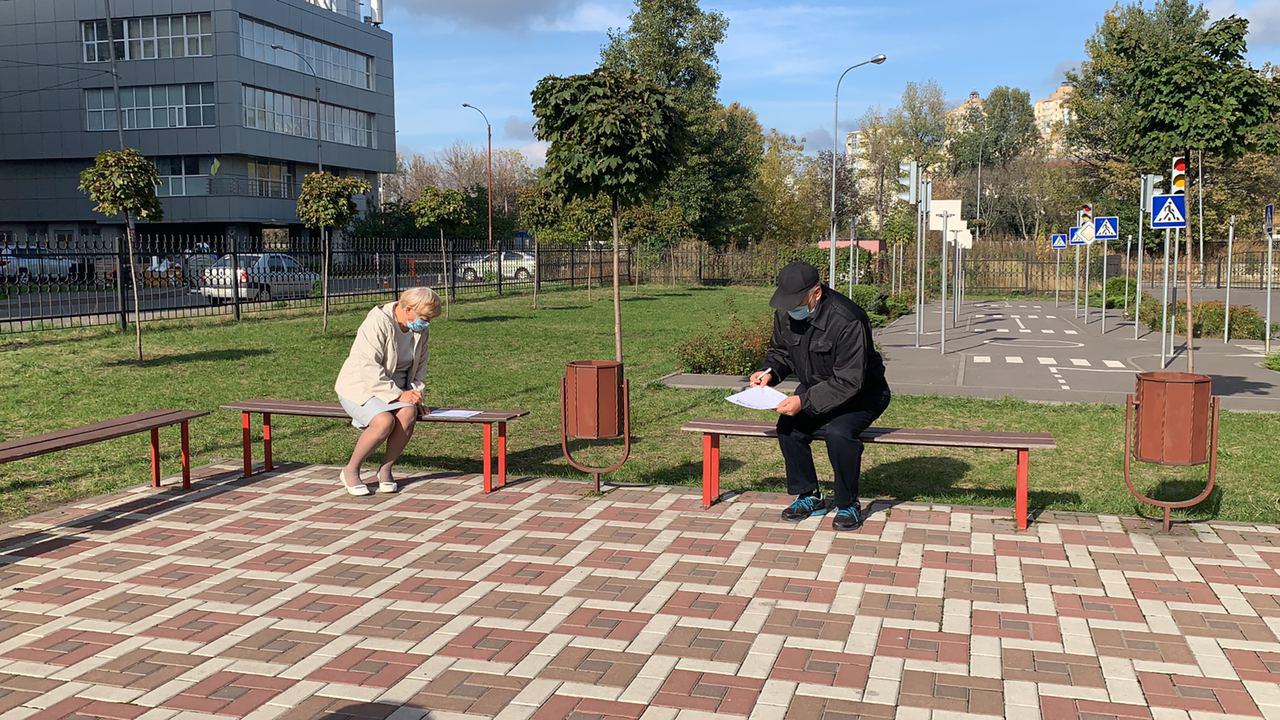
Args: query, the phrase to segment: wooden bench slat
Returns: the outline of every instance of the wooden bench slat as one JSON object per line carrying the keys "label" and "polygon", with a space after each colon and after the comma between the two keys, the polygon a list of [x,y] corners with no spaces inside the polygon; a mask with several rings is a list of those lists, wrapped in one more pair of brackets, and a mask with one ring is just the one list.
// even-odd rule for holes
{"label": "wooden bench slat", "polygon": [[[993,449],[1056,449],[1056,443],[1052,435],[1045,433],[1018,433],[936,429],[920,429],[872,427],[863,433],[862,440],[866,442],[889,444],[962,447]],[[775,424],[755,421],[713,420],[695,420],[684,424],[681,429],[688,432],[711,433],[729,436],[754,437],[776,437]]]}
{"label": "wooden bench slat", "polygon": [[70,449],[173,425],[207,415],[208,411],[174,410],[159,410],[100,422],[88,425],[20,439],[0,445],[0,462],[15,461],[59,450]]}
{"label": "wooden bench slat", "polygon": [[[244,412],[311,417],[344,419],[349,417],[340,404],[311,401],[299,401],[264,399],[255,399],[247,401],[227,404],[222,408]],[[430,408],[430,411],[457,410],[478,411],[477,415],[464,418],[451,418],[422,416],[418,419],[424,422],[461,423],[466,424],[508,422],[528,415],[528,411],[518,410],[479,410],[464,408]]]}

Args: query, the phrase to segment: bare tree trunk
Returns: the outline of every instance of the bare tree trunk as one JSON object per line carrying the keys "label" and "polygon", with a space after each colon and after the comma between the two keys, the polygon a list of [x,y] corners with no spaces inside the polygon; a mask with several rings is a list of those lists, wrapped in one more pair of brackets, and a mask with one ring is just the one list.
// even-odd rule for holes
{"label": "bare tree trunk", "polygon": [[618,199],[614,197],[613,202],[612,224],[613,244],[613,297],[615,333],[615,359],[619,362],[623,361],[622,348],[622,328],[620,298],[619,269],[619,234],[620,212]]}
{"label": "bare tree trunk", "polygon": [[442,270],[444,287],[442,288],[444,299],[444,314],[446,321],[449,317],[449,290],[451,283],[452,276],[449,267],[444,235],[443,230],[443,226],[439,228],[441,246]]}
{"label": "bare tree trunk", "polygon": [[321,227],[322,276],[322,334],[327,335],[329,320],[330,269],[329,236],[326,228]]}
{"label": "bare tree trunk", "polygon": [[136,344],[136,351],[137,361],[141,367],[144,363],[142,340],[142,308],[140,304],[135,258],[136,228],[132,217],[126,212],[127,247],[132,294],[134,306],[134,321]]}
{"label": "bare tree trunk", "polygon": [[538,291],[540,283],[540,255],[538,241],[536,235],[534,235],[534,256],[535,260],[533,280],[534,281],[533,294],[533,305],[535,310],[539,308],[539,298]]}

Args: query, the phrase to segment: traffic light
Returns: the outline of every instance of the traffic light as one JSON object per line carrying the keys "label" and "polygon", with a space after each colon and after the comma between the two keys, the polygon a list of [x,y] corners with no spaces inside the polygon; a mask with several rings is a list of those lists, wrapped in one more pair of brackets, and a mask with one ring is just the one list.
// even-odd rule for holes
{"label": "traffic light", "polygon": [[1150,213],[1152,208],[1152,198],[1156,195],[1163,194],[1163,189],[1159,184],[1164,180],[1164,176],[1145,174],[1142,177],[1141,205],[1142,211],[1146,213]]}
{"label": "traffic light", "polygon": [[1171,194],[1176,194],[1185,195],[1187,188],[1187,162],[1185,156],[1175,156],[1171,164],[1170,189]]}
{"label": "traffic light", "polygon": [[899,163],[900,175],[897,182],[903,189],[898,192],[897,198],[912,205],[916,205],[918,201],[919,173],[919,164],[915,161],[909,161]]}
{"label": "traffic light", "polygon": [[1090,204],[1083,204],[1080,210],[1078,227],[1093,227],[1093,211]]}

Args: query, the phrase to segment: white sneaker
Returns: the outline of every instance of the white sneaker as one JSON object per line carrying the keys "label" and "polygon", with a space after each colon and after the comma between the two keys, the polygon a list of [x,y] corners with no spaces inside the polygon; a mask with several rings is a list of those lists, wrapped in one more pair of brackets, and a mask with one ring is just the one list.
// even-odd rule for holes
{"label": "white sneaker", "polygon": [[349,495],[354,496],[369,496],[371,492],[366,484],[361,483],[353,486],[347,483],[345,469],[340,471],[340,480]]}

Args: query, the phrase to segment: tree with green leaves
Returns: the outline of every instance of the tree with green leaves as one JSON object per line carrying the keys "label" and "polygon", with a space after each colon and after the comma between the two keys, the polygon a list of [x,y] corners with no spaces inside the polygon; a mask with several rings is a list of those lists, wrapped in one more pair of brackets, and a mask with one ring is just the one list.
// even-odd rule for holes
{"label": "tree with green leaves", "polygon": [[860,157],[858,179],[870,187],[868,205],[875,219],[876,238],[885,239],[885,223],[896,198],[896,179],[899,173],[900,156],[896,145],[892,127],[877,107],[867,111],[858,122]]}
{"label": "tree with green leaves", "polygon": [[[422,188],[419,197],[411,204],[410,209],[419,228],[426,229],[433,227],[438,228],[443,271],[447,278],[452,278],[452,271],[449,266],[445,238],[446,229],[453,232],[474,222],[477,216],[461,191],[429,185]],[[442,294],[446,298],[444,310],[447,319],[449,314],[448,291],[447,286]],[[452,288],[452,279],[446,282]]]}
{"label": "tree with green leaves", "polygon": [[327,334],[329,309],[330,251],[330,229],[346,228],[358,214],[358,207],[354,199],[354,195],[370,193],[370,184],[362,178],[336,176],[326,172],[317,172],[306,175],[297,202],[297,214],[301,222],[308,228],[320,231],[322,244],[322,332]]}
{"label": "tree with green leaves", "polygon": [[134,318],[137,360],[141,366],[143,362],[142,334],[141,329],[142,319],[135,260],[136,233],[135,219],[159,221],[164,215],[155,191],[160,182],[157,166],[134,149],[127,148],[120,150],[110,150],[100,153],[93,164],[80,173],[79,188],[95,205],[95,211],[110,217],[123,215],[126,222],[126,239],[131,287],[135,312]]}
{"label": "tree with green leaves", "polygon": [[889,120],[899,144],[899,155],[903,158],[916,161],[925,167],[933,167],[942,161],[947,129],[945,97],[940,86],[933,79],[922,83],[909,82],[905,88],[899,106],[890,111]]}
{"label": "tree with green leaves", "polygon": [[[1085,47],[1088,57],[1078,72],[1067,73],[1076,90],[1066,102],[1075,119],[1066,127],[1067,142],[1083,157],[1092,162],[1121,159],[1138,172],[1161,173],[1175,155],[1186,155],[1191,162],[1193,149],[1224,160],[1239,158],[1250,150],[1262,149],[1274,154],[1280,146],[1280,87],[1275,79],[1252,68],[1246,59],[1248,21],[1233,15],[1211,22],[1207,9],[1188,0],[1159,0],[1150,10],[1138,2],[1109,10]],[[1191,252],[1186,253],[1188,371],[1193,370]],[[1186,236],[1190,242],[1189,212]]]}
{"label": "tree with green leaves", "polygon": [[667,177],[678,154],[685,121],[668,91],[638,74],[601,67],[588,74],[564,77],[548,76],[539,81],[532,94],[536,136],[549,143],[544,172],[553,189],[566,198],[587,199],[601,194],[610,201],[613,242],[613,281],[616,360],[622,361],[622,346],[619,271],[620,218],[622,209],[652,196],[655,189]]}

